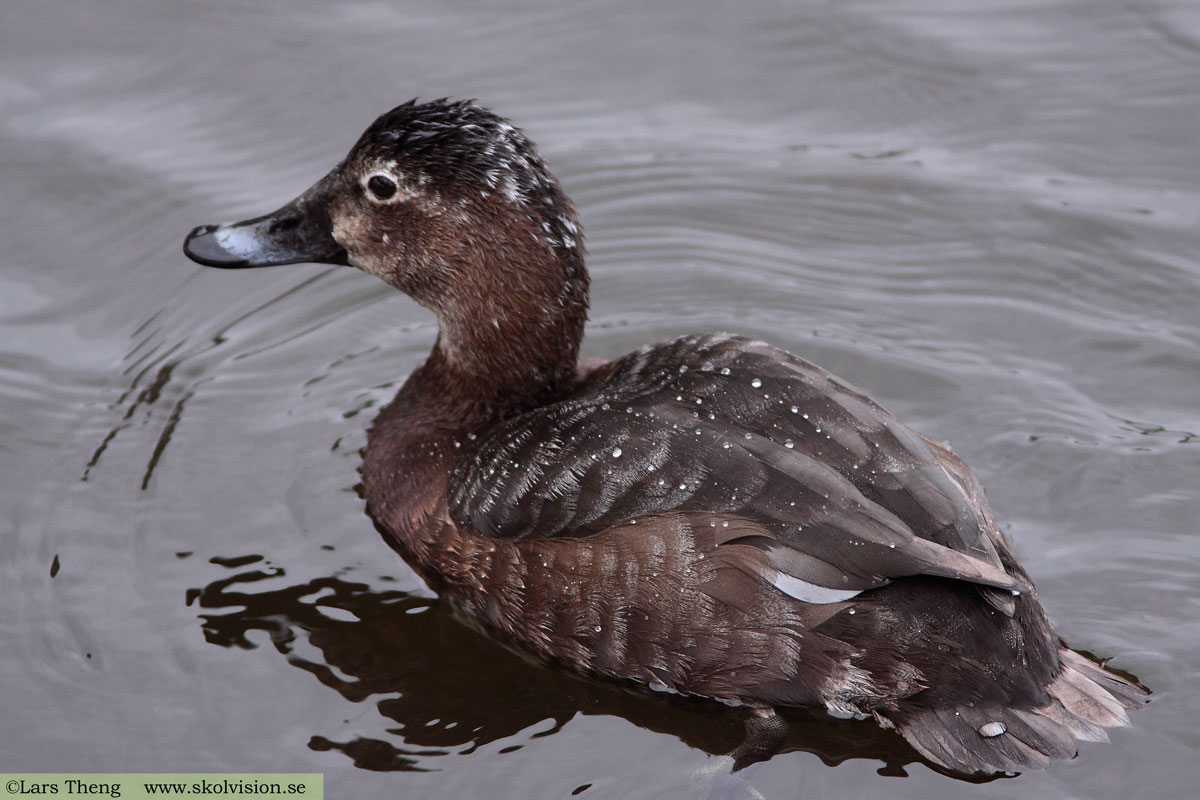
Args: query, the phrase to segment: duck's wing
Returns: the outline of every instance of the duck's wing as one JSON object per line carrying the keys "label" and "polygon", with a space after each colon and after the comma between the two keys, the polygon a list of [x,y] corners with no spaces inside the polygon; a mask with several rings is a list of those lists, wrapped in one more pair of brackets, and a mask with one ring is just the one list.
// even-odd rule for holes
{"label": "duck's wing", "polygon": [[[1004,546],[976,480],[956,456],[899,422],[865,395],[816,366],[764,343],[722,335],[686,338],[642,349],[613,363],[574,396],[503,422],[470,444],[451,475],[447,499],[455,521],[487,536],[511,538],[584,537],[631,520],[646,520],[668,512],[710,513],[719,555],[801,600],[835,602],[898,577],[923,574],[960,579],[1016,592],[1030,588],[1017,568],[1007,568],[996,548]],[[996,592],[992,602],[1003,609],[1006,592]]]}

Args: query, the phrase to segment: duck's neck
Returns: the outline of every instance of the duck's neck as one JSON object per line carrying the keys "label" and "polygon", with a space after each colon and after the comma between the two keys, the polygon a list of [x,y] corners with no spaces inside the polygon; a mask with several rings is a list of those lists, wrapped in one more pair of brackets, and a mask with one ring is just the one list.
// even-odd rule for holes
{"label": "duck's neck", "polygon": [[[363,480],[370,515],[390,534],[405,556],[431,580],[427,562],[444,527],[434,521],[444,505],[448,472],[474,434],[499,421],[551,401],[571,390],[576,382],[576,362],[586,316],[588,281],[581,254],[558,252],[560,258],[520,271],[511,260],[474,273],[478,278],[435,308],[439,318],[439,338],[427,360],[411,374],[392,402],[374,420],[364,459]],[[554,253],[543,247],[547,259]]]}
{"label": "duck's neck", "polygon": [[461,551],[465,534],[450,520],[446,491],[455,464],[468,450],[472,439],[497,422],[556,399],[572,389],[588,304],[588,279],[579,247],[533,238],[531,225],[523,237],[479,237],[471,246],[458,248],[453,259],[446,253],[440,269],[427,271],[420,284],[399,286],[438,314],[439,336],[427,360],[413,372],[392,401],[375,419],[365,452],[362,473],[368,513],[400,553],[435,591],[448,590],[448,560]]}
{"label": "duck's neck", "polygon": [[519,256],[508,249],[478,249],[472,254],[477,261],[463,272],[471,278],[455,281],[454,291],[443,294],[434,310],[439,320],[439,335],[431,353],[423,365],[412,374],[397,397],[397,403],[451,428],[469,430],[543,404],[568,391],[574,383],[577,359],[588,307],[588,277],[578,248],[549,247],[532,241]]}

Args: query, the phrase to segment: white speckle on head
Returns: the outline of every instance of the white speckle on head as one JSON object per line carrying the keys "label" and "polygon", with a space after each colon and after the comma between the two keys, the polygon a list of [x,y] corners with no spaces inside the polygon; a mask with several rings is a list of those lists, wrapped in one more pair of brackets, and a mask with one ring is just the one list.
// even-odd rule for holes
{"label": "white speckle on head", "polygon": [[503,179],[501,185],[501,190],[505,197],[511,202],[516,202],[520,195],[517,183],[511,174],[506,174]]}

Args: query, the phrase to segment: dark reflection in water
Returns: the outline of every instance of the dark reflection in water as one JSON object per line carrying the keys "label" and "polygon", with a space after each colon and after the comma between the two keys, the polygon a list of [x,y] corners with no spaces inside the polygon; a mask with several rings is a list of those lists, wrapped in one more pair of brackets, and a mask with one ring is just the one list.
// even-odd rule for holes
{"label": "dark reflection in water", "polygon": [[[330,576],[262,591],[250,590],[258,583],[284,579],[284,569],[266,566],[233,574],[188,592],[187,602],[210,612],[200,615],[207,642],[229,648],[256,648],[249,633],[262,630],[291,665],[310,673],[354,704],[374,699],[381,715],[397,724],[387,729],[395,740],[356,737],[339,743],[317,733],[308,741],[312,750],[341,750],[359,767],[376,771],[426,771],[433,767],[422,757],[467,753],[545,722],[533,739],[558,733],[577,715],[616,715],[644,729],[673,736],[690,746],[710,754],[725,754],[742,742],[742,721],[735,711],[707,701],[653,694],[597,683],[525,659],[456,620],[439,601]],[[784,752],[806,750],[832,767],[853,758],[882,760],[879,775],[906,776],[904,765],[924,760],[898,736],[872,722],[835,721],[820,712],[789,712],[790,734]],[[293,645],[303,637],[322,654],[319,661],[301,656]],[[257,555],[212,561],[234,569],[264,560]],[[965,778],[985,783],[991,778]]]}

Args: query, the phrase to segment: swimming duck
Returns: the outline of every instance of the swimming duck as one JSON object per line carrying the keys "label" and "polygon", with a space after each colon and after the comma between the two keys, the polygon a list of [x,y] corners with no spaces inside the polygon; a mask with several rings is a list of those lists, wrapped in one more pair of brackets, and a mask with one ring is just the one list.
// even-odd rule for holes
{"label": "swimming duck", "polygon": [[271,214],[235,223],[197,227],[186,239],[185,254],[203,265],[234,268],[313,262],[355,266],[409,295],[437,315],[439,332],[430,354],[373,422],[362,468],[367,511],[415,571],[458,611],[516,649],[589,675],[746,708],[747,741],[735,754],[737,767],[770,756],[787,728],[775,711],[793,706],[820,706],[836,717],[874,717],[934,763],[962,773],[1017,771],[1076,754],[1075,740],[1101,740],[1145,699],[1146,690],[1068,649],[1048,621],[1030,578],[1014,558],[971,471],[950,450],[898,421],[861,391],[802,359],[762,342],[726,334],[688,336],[595,364],[577,358],[589,301],[583,242],[574,208],[528,138],[507,121],[472,102],[444,100],[399,105],[373,122],[342,162],[301,196]]}

